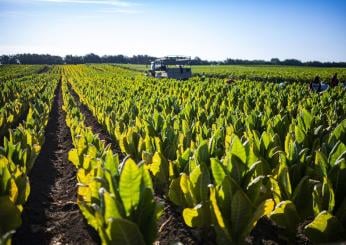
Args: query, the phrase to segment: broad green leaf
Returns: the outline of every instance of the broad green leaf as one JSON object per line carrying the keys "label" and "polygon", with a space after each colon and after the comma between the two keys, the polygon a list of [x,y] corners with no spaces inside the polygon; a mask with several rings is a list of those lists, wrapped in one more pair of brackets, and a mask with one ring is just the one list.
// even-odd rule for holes
{"label": "broad green leaf", "polygon": [[216,191],[214,187],[211,187],[210,190],[210,195],[211,209],[212,215],[214,218],[213,220],[215,224],[222,232],[226,239],[227,240],[231,241],[232,240],[231,235],[228,230],[228,227],[227,227],[222,214],[219,207],[217,202]]}
{"label": "broad green leaf", "polygon": [[119,210],[119,209],[118,205],[122,205],[120,203],[115,200],[116,196],[113,196],[108,192],[107,191],[103,193],[104,203],[105,209],[104,214],[104,218],[106,221],[111,218],[122,218],[122,216]]}
{"label": "broad green leaf", "polygon": [[156,237],[157,230],[157,226],[156,222],[158,217],[159,217],[159,208],[156,203],[154,199],[153,192],[153,190],[149,188],[144,188],[141,193],[141,198],[140,203],[135,215],[135,219],[133,220],[138,226],[142,234],[144,240],[146,244],[153,244]]}
{"label": "broad green leaf", "polygon": [[300,219],[294,204],[291,201],[287,200],[279,203],[271,213],[269,217],[272,220],[278,225],[284,227],[286,232],[291,239],[295,238]]}
{"label": "broad green leaf", "polygon": [[251,202],[244,192],[240,189],[233,195],[231,203],[232,210],[231,211],[231,229],[232,235],[239,243],[242,238],[242,233],[249,223],[253,214],[253,208],[251,204]]}
{"label": "broad green leaf", "polygon": [[316,183],[312,180],[310,180],[308,176],[303,177],[295,189],[292,196],[292,200],[295,205],[299,215],[302,219],[304,219],[308,217],[313,216],[313,201],[312,194],[314,186]]}
{"label": "broad green leaf", "polygon": [[158,186],[159,184],[159,189],[165,189],[167,184],[168,184],[169,174],[169,167],[168,162],[161,153],[157,152],[156,151],[152,159],[152,164],[150,164],[150,170],[154,177],[154,180],[157,181]]}
{"label": "broad green leaf", "polygon": [[195,154],[195,158],[198,164],[203,163],[208,164],[209,162],[209,156],[208,145],[208,141],[203,141],[199,146],[196,151]]}
{"label": "broad green leaf", "polygon": [[292,193],[291,184],[288,167],[287,167],[285,154],[284,153],[280,153],[279,156],[279,163],[277,172],[276,176],[273,177],[276,178],[277,178],[280,188],[281,192],[281,196],[285,199],[287,199],[291,198]]}
{"label": "broad green leaf", "polygon": [[141,179],[142,177],[141,172],[135,162],[130,158],[129,157],[124,164],[124,166],[120,175],[119,188],[119,193],[125,209],[126,214],[128,217],[137,206],[139,202],[140,197],[141,185]]}
{"label": "broad green leaf", "polygon": [[192,208],[185,208],[183,211],[183,217],[186,224],[190,227],[196,227],[201,228],[205,226],[210,222],[209,217],[209,210],[208,206],[205,207],[204,205],[209,205],[207,204],[199,204]]}
{"label": "broad green leaf", "polygon": [[185,206],[184,197],[184,196],[180,188],[180,178],[177,178],[172,180],[170,185],[169,188],[168,196],[171,201],[175,204],[179,206]]}
{"label": "broad green leaf", "polygon": [[72,163],[78,168],[80,167],[80,164],[79,157],[77,149],[73,148],[75,149],[71,149],[68,153],[68,160]]}
{"label": "broad green leaf", "polygon": [[305,129],[308,130],[311,128],[313,120],[313,116],[306,110],[304,108],[300,115],[304,124]]}
{"label": "broad green leaf", "polygon": [[107,149],[104,163],[104,167],[109,170],[112,175],[113,176],[118,175],[118,171],[119,161],[118,155],[113,155],[112,151]]}
{"label": "broad green leaf", "polygon": [[22,174],[16,178],[16,183],[18,187],[19,191],[19,194],[17,198],[16,204],[20,204],[23,205],[27,200],[29,196],[30,192],[30,186],[28,177],[26,175]]}
{"label": "broad green leaf", "polygon": [[21,224],[21,214],[17,207],[15,205],[10,199],[8,196],[0,196],[0,231],[4,233],[17,229]]}
{"label": "broad green leaf", "polygon": [[234,135],[232,140],[231,153],[239,158],[242,162],[242,163],[246,164],[246,150],[244,146],[240,140],[238,136]]}
{"label": "broad green leaf", "polygon": [[258,220],[262,217],[267,215],[271,213],[274,208],[275,204],[273,200],[272,199],[268,199],[259,204],[258,206],[255,210],[247,226],[242,232],[242,237],[245,237],[249,235],[251,231],[256,225]]}
{"label": "broad green leaf", "polygon": [[329,155],[329,159],[328,159],[331,166],[334,166],[338,159],[340,159],[342,157],[346,158],[346,145],[343,143],[339,141],[333,148],[330,153]]}
{"label": "broad green leaf", "polygon": [[216,185],[221,185],[222,182],[227,174],[222,164],[219,160],[215,158],[211,158],[211,168],[213,177]]}
{"label": "broad green leaf", "polygon": [[295,138],[297,142],[301,144],[302,143],[305,141],[306,134],[304,133],[303,129],[302,129],[298,126],[296,126],[295,129]]}
{"label": "broad green leaf", "polygon": [[315,168],[317,168],[321,177],[323,176],[327,176],[328,170],[329,169],[328,162],[327,158],[324,153],[320,151],[316,151],[315,160]]}
{"label": "broad green leaf", "polygon": [[109,238],[109,244],[113,244],[115,245],[119,244],[128,245],[144,245],[145,243],[142,235],[139,230],[137,225],[129,220],[116,218],[118,219],[112,219],[109,224],[106,231]]}
{"label": "broad green leaf", "polygon": [[197,206],[197,201],[194,196],[192,192],[192,185],[188,176],[184,173],[180,175],[180,189],[181,189],[184,196],[184,198],[188,207],[194,207],[196,204]]}
{"label": "broad green leaf", "polygon": [[304,232],[309,238],[313,243],[322,243],[339,241],[345,239],[344,230],[341,224],[336,217],[332,215],[326,211],[323,211],[315,217],[315,219],[309,224],[304,227]]}

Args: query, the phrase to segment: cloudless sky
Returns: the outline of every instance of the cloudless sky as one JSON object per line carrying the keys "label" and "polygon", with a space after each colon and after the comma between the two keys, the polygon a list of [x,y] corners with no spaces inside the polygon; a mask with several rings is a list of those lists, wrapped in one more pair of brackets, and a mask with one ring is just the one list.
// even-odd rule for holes
{"label": "cloudless sky", "polygon": [[228,58],[255,59],[268,59],[275,57],[282,59],[295,58],[305,61],[317,60],[324,61],[346,61],[346,0],[230,0],[226,1],[206,0],[150,0],[146,1],[132,0],[0,0],[0,54],[31,53],[46,53],[60,55],[72,54],[81,55],[93,52],[99,55],[123,54],[127,55],[146,54],[155,56],[180,55],[198,56],[204,59],[221,60]]}

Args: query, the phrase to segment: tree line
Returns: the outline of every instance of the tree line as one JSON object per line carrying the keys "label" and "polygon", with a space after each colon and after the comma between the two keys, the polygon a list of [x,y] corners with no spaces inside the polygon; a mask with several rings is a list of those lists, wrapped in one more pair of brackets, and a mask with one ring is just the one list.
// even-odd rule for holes
{"label": "tree line", "polygon": [[[0,56],[0,63],[3,64],[73,64],[96,63],[108,63],[131,64],[147,64],[156,59],[156,57],[145,55],[135,55],[131,57],[123,55],[107,55],[101,56],[91,53],[83,56],[67,55],[64,57],[46,54],[26,54],[4,55]],[[289,59],[281,60],[277,58],[273,58],[269,61],[263,60],[252,60],[234,59],[228,58],[223,61],[212,61],[204,60],[198,57],[191,59],[191,65],[276,65],[299,66],[331,67],[346,67],[346,62],[325,62],[313,61],[305,62],[295,59]]]}

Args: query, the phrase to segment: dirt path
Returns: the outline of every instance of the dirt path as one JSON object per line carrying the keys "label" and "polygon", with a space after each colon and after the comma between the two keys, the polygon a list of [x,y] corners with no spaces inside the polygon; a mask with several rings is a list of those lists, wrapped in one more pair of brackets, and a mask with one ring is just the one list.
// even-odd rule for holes
{"label": "dirt path", "polygon": [[99,243],[97,234],[92,228],[87,225],[76,203],[76,193],[77,189],[76,170],[71,163],[68,162],[67,157],[68,152],[72,147],[72,143],[70,133],[65,121],[65,114],[62,108],[62,102],[61,85],[59,84],[46,130],[45,137],[45,142],[32,170],[29,177],[30,178],[31,192],[22,214],[23,220],[23,224],[13,238],[13,244],[95,244]]}
{"label": "dirt path", "polygon": [[[172,244],[172,242],[180,242],[191,245],[194,244],[209,244],[197,239],[198,235],[194,234],[198,232],[185,225],[180,212],[177,211],[172,203],[171,203],[166,199],[161,196],[156,194],[155,197],[156,201],[160,203],[164,206],[164,212],[158,222],[158,228],[159,230],[157,239],[155,244],[165,245]],[[105,140],[106,144],[111,144],[112,146],[113,152],[117,152],[119,155],[121,160],[125,157],[118,147],[116,142],[111,138],[106,130],[99,124],[97,120],[87,106],[80,102],[78,94],[69,86],[70,91],[76,102],[80,104],[80,109],[85,117],[85,121],[86,125],[91,127],[94,133],[96,133],[99,135],[100,139]]]}

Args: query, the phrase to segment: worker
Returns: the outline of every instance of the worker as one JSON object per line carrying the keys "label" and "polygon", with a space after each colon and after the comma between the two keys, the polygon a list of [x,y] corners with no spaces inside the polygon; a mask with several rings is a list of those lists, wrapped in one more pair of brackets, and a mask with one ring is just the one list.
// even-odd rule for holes
{"label": "worker", "polygon": [[182,65],[179,65],[180,73],[182,74],[183,73],[183,69]]}
{"label": "worker", "polygon": [[[314,80],[310,82],[309,87],[311,91],[315,91],[314,90],[318,92],[321,92],[321,84],[320,77],[318,76],[316,76]],[[314,89],[314,87],[317,87],[317,89]]]}
{"label": "worker", "polygon": [[151,76],[155,77],[155,62],[151,62],[151,69],[150,70]]}
{"label": "worker", "polygon": [[336,72],[332,78],[331,83],[331,87],[335,87],[338,86],[339,82],[338,77],[337,79],[337,74]]}

